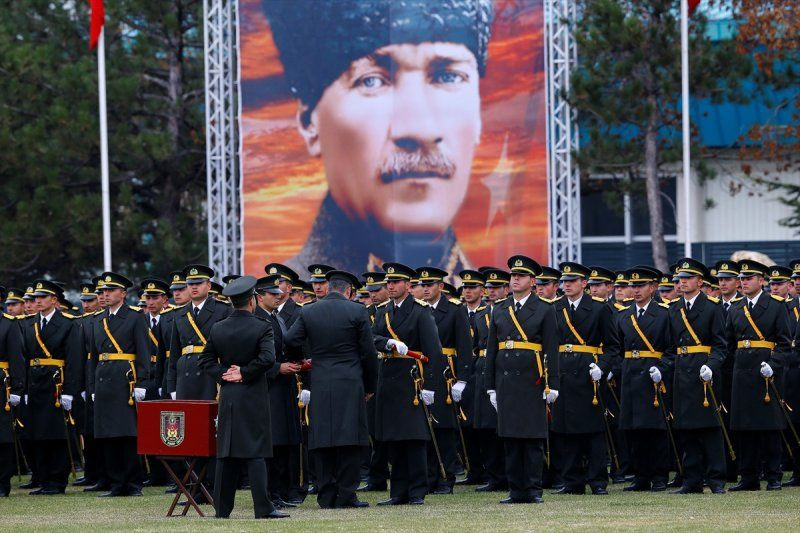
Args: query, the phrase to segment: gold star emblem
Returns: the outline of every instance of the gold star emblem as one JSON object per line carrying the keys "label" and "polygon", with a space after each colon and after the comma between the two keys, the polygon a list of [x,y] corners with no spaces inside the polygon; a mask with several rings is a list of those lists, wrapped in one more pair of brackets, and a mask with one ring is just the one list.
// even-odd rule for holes
{"label": "gold star emblem", "polygon": [[176,275],[173,277],[173,281],[179,281],[180,279],[180,275]]}
{"label": "gold star emblem", "polygon": [[745,263],[741,265],[741,268],[744,272],[744,270],[748,270],[749,269],[749,265]]}
{"label": "gold star emblem", "polygon": [[523,261],[521,259],[517,259],[514,264],[515,267],[519,267],[523,266]]}
{"label": "gold star emblem", "polygon": [[394,267],[389,267],[388,266],[387,273],[392,274],[396,271],[395,270]]}
{"label": "gold star emblem", "polygon": [[42,283],[38,283],[36,286],[36,289],[40,289],[44,286],[43,285]]}
{"label": "gold star emblem", "polygon": [[563,273],[571,273],[572,270],[570,266],[565,266],[563,271],[565,272]]}
{"label": "gold star emblem", "polygon": [[277,272],[277,268],[273,266],[273,267],[270,268],[269,273],[272,274],[276,274]]}
{"label": "gold star emblem", "polygon": [[591,276],[593,277],[597,277],[599,275],[598,272],[599,271],[594,270],[591,272]]}
{"label": "gold star emblem", "polygon": [[155,284],[151,282],[147,285],[147,289],[155,289]]}
{"label": "gold star emblem", "polygon": [[640,278],[639,273],[634,272],[631,277],[631,279],[638,280]]}
{"label": "gold star emblem", "polygon": [[111,276],[106,276],[105,278],[105,282],[111,282],[112,280]]}
{"label": "gold star emblem", "polygon": [[422,277],[429,277],[428,271],[422,271]]}
{"label": "gold star emblem", "polygon": [[84,294],[87,294],[89,291],[88,287],[84,287],[82,290],[83,295]]}
{"label": "gold star emblem", "polygon": [[617,280],[621,280],[624,279],[624,274],[618,274],[616,278]]}
{"label": "gold star emblem", "polygon": [[778,270],[773,270],[772,275],[774,277],[776,277],[780,275],[780,274]]}
{"label": "gold star emblem", "polygon": [[374,278],[370,276],[370,277],[367,278],[367,282],[371,284],[374,283]]}
{"label": "gold star emblem", "polygon": [[490,279],[494,280],[498,279],[498,274],[496,273],[491,273],[490,275]]}
{"label": "gold star emblem", "polygon": [[723,263],[721,266],[721,269],[724,270],[728,270],[728,265],[727,263]]}
{"label": "gold star emblem", "polygon": [[468,274],[465,274],[463,279],[467,281],[471,280],[472,278],[471,274],[467,273]]}
{"label": "gold star emblem", "polygon": [[691,266],[689,264],[688,262],[684,262],[682,265],[682,268],[687,269]]}
{"label": "gold star emblem", "polygon": [[317,268],[314,270],[314,274],[316,275],[320,275],[322,274],[322,270],[321,268]]}

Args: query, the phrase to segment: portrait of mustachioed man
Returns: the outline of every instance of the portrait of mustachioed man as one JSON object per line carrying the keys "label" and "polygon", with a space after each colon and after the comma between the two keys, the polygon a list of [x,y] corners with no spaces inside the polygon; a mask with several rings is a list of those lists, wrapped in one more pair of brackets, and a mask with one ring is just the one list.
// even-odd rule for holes
{"label": "portrait of mustachioed man", "polygon": [[376,269],[385,261],[434,266],[453,272],[479,264],[496,263],[516,251],[544,258],[547,250],[547,210],[542,1],[464,0],[242,0],[241,7],[242,179],[244,203],[244,269],[257,272],[269,260],[280,260],[299,272],[312,263],[322,263],[353,272]]}

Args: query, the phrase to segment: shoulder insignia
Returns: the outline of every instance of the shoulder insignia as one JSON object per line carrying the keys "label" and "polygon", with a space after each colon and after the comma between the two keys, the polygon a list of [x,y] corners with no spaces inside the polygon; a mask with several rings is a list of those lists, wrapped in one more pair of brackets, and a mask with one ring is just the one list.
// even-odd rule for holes
{"label": "shoulder insignia", "polygon": [[85,317],[92,316],[96,313],[90,312],[86,312],[81,316],[82,318]]}
{"label": "shoulder insignia", "polygon": [[677,298],[676,298],[669,300],[669,303],[674,303],[679,302],[681,298],[679,297]]}
{"label": "shoulder insignia", "polygon": [[626,310],[630,308],[630,306],[625,306],[622,304],[618,302],[616,302],[615,301],[614,306],[618,311],[621,311]]}
{"label": "shoulder insignia", "polygon": [[624,297],[623,302],[630,302],[634,300],[632,297],[630,298],[625,298]]}
{"label": "shoulder insignia", "polygon": [[602,303],[604,303],[607,301],[603,299],[598,297],[592,296],[592,300]]}
{"label": "shoulder insignia", "polygon": [[481,305],[483,306],[479,306],[475,311],[476,312],[482,311],[486,309],[488,307],[485,305]]}
{"label": "shoulder insignia", "polygon": [[669,309],[670,304],[662,302],[657,302],[657,305],[663,308],[668,309]]}
{"label": "shoulder insignia", "polygon": [[418,299],[414,298],[414,302],[415,301],[420,305],[424,306],[425,307],[429,307],[429,304],[423,300]]}
{"label": "shoulder insignia", "polygon": [[381,303],[376,306],[376,308],[379,308],[385,306],[389,304],[391,300],[386,300],[386,301]]}
{"label": "shoulder insignia", "polygon": [[17,318],[13,316],[4,312],[2,314],[4,318],[11,320],[15,320]]}
{"label": "shoulder insignia", "polygon": [[731,299],[730,302],[731,303],[737,302],[743,300],[744,296],[739,296]]}
{"label": "shoulder insignia", "polygon": [[169,308],[166,308],[162,310],[159,314],[162,315],[169,313],[175,310],[174,306]]}
{"label": "shoulder insignia", "polygon": [[136,312],[142,312],[142,310],[140,307],[136,306],[132,306],[128,305],[129,309]]}
{"label": "shoulder insignia", "polygon": [[716,304],[720,303],[720,299],[716,297],[711,296],[707,296],[707,299],[712,302]]}
{"label": "shoulder insignia", "polygon": [[461,305],[464,303],[460,300],[455,298],[448,298],[449,302],[455,305]]}
{"label": "shoulder insignia", "polygon": [[93,316],[96,316],[101,314],[106,310],[100,309],[102,310],[99,310],[93,313]]}
{"label": "shoulder insignia", "polygon": [[78,316],[70,314],[70,313],[63,312],[60,314],[65,317],[70,319],[74,319],[79,318]]}
{"label": "shoulder insignia", "polygon": [[770,294],[770,297],[778,301],[786,303],[784,302],[787,301],[783,298],[779,296],[774,294]]}

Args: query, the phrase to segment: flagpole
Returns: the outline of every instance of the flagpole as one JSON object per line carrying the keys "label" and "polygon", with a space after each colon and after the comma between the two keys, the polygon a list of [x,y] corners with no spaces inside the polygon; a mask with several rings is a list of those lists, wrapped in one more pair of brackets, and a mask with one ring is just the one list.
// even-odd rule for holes
{"label": "flagpole", "polygon": [[111,247],[110,189],[109,180],[107,125],[106,96],[106,83],[104,37],[104,26],[100,32],[97,46],[98,54],[98,81],[99,103],[100,142],[101,160],[101,183],[103,238],[103,258],[104,270],[109,272],[112,268]]}
{"label": "flagpole", "polygon": [[683,152],[684,212],[685,239],[684,244],[684,257],[691,257],[692,253],[691,201],[690,186],[690,130],[689,107],[689,56],[688,19],[689,15],[688,0],[681,0],[681,71],[682,93],[682,130]]}

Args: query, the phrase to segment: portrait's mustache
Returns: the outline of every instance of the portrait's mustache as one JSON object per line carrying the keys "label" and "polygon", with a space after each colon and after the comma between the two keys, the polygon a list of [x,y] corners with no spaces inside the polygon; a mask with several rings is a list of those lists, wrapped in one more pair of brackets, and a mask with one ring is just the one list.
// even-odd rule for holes
{"label": "portrait's mustache", "polygon": [[403,179],[435,178],[447,179],[455,172],[455,164],[439,151],[433,152],[426,152],[417,151],[413,152],[394,152],[387,158],[381,166],[380,173],[381,180],[385,183],[389,183]]}

